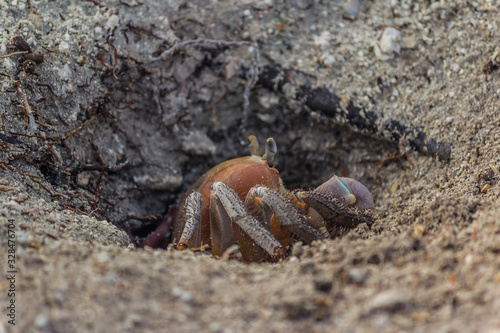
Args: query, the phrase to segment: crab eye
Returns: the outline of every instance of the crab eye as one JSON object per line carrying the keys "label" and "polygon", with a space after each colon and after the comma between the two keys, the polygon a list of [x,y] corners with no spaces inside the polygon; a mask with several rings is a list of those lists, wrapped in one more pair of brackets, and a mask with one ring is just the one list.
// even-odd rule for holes
{"label": "crab eye", "polygon": [[337,179],[340,180],[340,181],[345,187],[348,192],[348,193],[352,193],[352,191],[348,184],[343,177],[338,177],[337,175]]}
{"label": "crab eye", "polygon": [[335,179],[337,182],[338,187],[347,204],[349,205],[353,205],[356,201],[356,197],[354,196],[350,187],[344,178],[342,177],[335,176]]}

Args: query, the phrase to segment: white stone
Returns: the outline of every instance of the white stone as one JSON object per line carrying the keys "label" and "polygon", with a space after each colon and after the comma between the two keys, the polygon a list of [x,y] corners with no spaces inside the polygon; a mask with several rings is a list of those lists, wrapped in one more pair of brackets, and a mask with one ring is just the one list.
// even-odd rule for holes
{"label": "white stone", "polygon": [[72,73],[71,69],[69,68],[68,64],[65,64],[63,67],[58,70],[58,72],[59,76],[62,81],[68,81],[71,79]]}
{"label": "white stone", "polygon": [[119,16],[117,15],[111,15],[107,20],[105,24],[105,28],[108,29],[112,30],[113,29],[117,26],[118,26],[119,22]]}
{"label": "white stone", "polygon": [[390,54],[396,53],[399,54],[401,47],[399,43],[401,40],[401,34],[399,30],[389,27],[390,28],[386,28],[381,38],[380,43],[380,49],[383,53]]}
{"label": "white stone", "polygon": [[8,71],[15,69],[16,65],[10,58],[3,58],[3,64],[1,61],[0,63],[2,63],[4,68]]}
{"label": "white stone", "polygon": [[313,37],[314,44],[321,47],[329,47],[330,43],[331,36],[329,32],[327,31],[323,31],[321,34]]}
{"label": "white stone", "polygon": [[70,47],[69,43],[65,41],[61,41],[61,43],[60,43],[58,48],[59,52],[63,53],[67,53],[68,52]]}
{"label": "white stone", "polygon": [[358,0],[349,0],[344,4],[343,8],[346,13],[347,14],[353,17],[357,16],[359,13],[360,1]]}

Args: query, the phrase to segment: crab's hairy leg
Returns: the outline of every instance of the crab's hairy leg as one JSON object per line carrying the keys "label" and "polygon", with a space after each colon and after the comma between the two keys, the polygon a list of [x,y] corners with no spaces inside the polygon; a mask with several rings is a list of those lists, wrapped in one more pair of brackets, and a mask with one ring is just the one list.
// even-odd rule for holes
{"label": "crab's hairy leg", "polygon": [[359,209],[351,207],[332,196],[323,194],[316,191],[296,191],[295,194],[298,200],[306,203],[319,213],[327,222],[334,222],[344,226],[353,227],[357,226],[360,223],[365,223],[371,226],[374,222],[372,217],[364,213]]}
{"label": "crab's hairy leg", "polygon": [[281,245],[269,231],[256,219],[250,214],[236,193],[227,185],[221,182],[214,182],[211,187],[214,198],[232,221],[238,225],[240,229],[244,232],[259,246],[272,256],[277,257],[282,256],[283,250]]}
{"label": "crab's hairy leg", "polygon": [[[238,240],[241,255],[245,261],[252,262],[259,262],[265,260],[269,260],[269,254],[263,249],[259,246],[257,246],[254,240],[248,235],[244,232],[240,232]],[[267,216],[266,212],[256,202],[252,200],[248,200],[248,196],[244,203],[245,207],[251,216],[255,218],[260,224],[264,228],[269,231],[278,242],[283,246],[283,244],[277,236],[272,231],[270,227],[270,216]]]}
{"label": "crab's hairy leg", "polygon": [[262,186],[254,186],[249,192],[247,197],[252,197],[269,207],[280,225],[288,229],[303,241],[307,243],[310,243],[315,240],[327,238],[326,230],[319,230],[311,226],[306,220],[295,208],[291,203],[276,191]]}
{"label": "crab's hairy leg", "polygon": [[201,210],[202,204],[202,198],[201,194],[194,190],[186,199],[185,208],[185,222],[183,230],[180,238],[176,246],[180,250],[187,249],[190,245],[195,247],[195,246],[199,245],[200,233]]}
{"label": "crab's hairy leg", "polygon": [[232,225],[231,220],[225,209],[216,195],[212,194],[210,196],[210,233],[211,237],[212,253],[217,256],[221,256],[230,246],[234,244],[235,237]]}
{"label": "crab's hairy leg", "polygon": [[259,154],[259,144],[256,137],[254,135],[250,135],[247,139],[251,142],[250,143],[249,147],[251,155],[255,155],[258,156]]}

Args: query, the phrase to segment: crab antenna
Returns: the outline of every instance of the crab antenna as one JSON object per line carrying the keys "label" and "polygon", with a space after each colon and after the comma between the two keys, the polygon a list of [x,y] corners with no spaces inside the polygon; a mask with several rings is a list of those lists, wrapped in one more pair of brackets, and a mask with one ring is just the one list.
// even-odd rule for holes
{"label": "crab antenna", "polygon": [[271,137],[266,140],[265,149],[265,153],[263,157],[268,162],[269,166],[274,166],[274,157],[277,152],[277,148],[275,140]]}
{"label": "crab antenna", "polygon": [[249,148],[250,150],[251,155],[259,155],[259,144],[255,136],[254,135],[250,135],[248,138],[248,139],[250,142]]}

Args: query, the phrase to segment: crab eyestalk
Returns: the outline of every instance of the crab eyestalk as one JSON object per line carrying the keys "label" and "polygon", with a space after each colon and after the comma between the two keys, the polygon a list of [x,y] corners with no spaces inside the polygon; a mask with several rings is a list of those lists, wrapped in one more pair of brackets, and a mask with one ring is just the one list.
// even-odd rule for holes
{"label": "crab eyestalk", "polygon": [[248,138],[248,139],[250,142],[249,148],[250,150],[251,155],[259,155],[259,144],[255,136],[254,135],[250,135]]}
{"label": "crab eyestalk", "polygon": [[274,165],[274,157],[277,152],[277,146],[275,140],[271,137],[266,140],[265,149],[265,155],[264,153],[263,158],[267,161],[269,166],[273,167]]}

